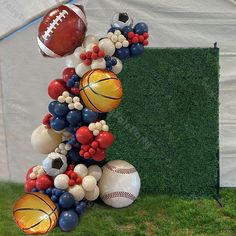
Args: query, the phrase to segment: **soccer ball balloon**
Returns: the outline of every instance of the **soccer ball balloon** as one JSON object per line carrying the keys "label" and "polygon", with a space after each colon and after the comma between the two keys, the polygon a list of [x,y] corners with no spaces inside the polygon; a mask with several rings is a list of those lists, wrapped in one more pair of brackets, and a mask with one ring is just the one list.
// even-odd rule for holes
{"label": "soccer ball balloon", "polygon": [[51,176],[56,176],[65,172],[67,168],[67,160],[66,156],[63,155],[58,153],[53,152],[49,154],[48,154],[47,158],[43,160],[43,168],[46,173]]}
{"label": "soccer ball balloon", "polygon": [[133,19],[126,13],[117,13],[113,16],[112,23],[113,24],[111,24],[113,28],[117,28],[122,29],[126,26],[132,26],[133,24]]}

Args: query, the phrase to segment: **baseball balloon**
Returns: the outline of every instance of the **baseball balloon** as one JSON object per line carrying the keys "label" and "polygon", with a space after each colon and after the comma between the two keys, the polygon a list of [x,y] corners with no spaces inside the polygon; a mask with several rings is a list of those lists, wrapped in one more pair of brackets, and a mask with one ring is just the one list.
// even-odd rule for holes
{"label": "baseball balloon", "polygon": [[83,197],[89,201],[95,201],[99,196],[100,191],[99,190],[98,186],[96,185],[93,191],[88,191],[84,194],[86,195]]}
{"label": "baseball balloon", "polygon": [[41,125],[33,131],[31,138],[31,143],[34,149],[38,151],[39,153],[44,154],[48,154],[54,151],[57,146],[62,142],[62,134],[60,134],[55,132],[51,129],[47,129],[44,125]]}
{"label": "baseball balloon", "polygon": [[115,52],[115,48],[114,44],[110,39],[106,38],[105,38],[101,40],[100,40],[98,45],[99,45],[100,50],[103,50],[105,53],[105,55],[113,56]]}
{"label": "baseball balloon", "polygon": [[109,162],[103,166],[103,173],[98,185],[100,190],[100,197],[106,204],[115,208],[119,208],[126,207],[132,204],[139,195],[140,187],[140,178],[138,173],[134,166],[123,160],[115,160]]}
{"label": "baseball balloon", "polygon": [[38,33],[38,44],[42,54],[45,56],[54,58],[57,57],[61,57],[73,53],[76,48],[82,45],[85,36],[87,25],[86,18],[83,7],[78,5],[70,4],[66,4],[58,7],[48,12],[43,19],[39,26]]}

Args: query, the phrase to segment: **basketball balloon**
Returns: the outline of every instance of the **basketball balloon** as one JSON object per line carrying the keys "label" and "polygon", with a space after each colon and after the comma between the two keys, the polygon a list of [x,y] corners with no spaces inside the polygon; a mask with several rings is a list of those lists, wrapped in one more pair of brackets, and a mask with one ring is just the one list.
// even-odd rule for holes
{"label": "basketball balloon", "polygon": [[104,113],[109,112],[118,107],[121,101],[122,95],[122,86],[120,81],[114,73],[110,71],[100,69],[96,69],[88,72],[84,75],[80,82],[80,94],[83,101],[88,108],[96,112]]}
{"label": "basketball balloon", "polygon": [[56,226],[58,218],[58,212],[57,208],[47,195],[40,193],[28,193],[21,197],[15,204],[13,213],[15,222],[22,231],[27,234],[36,235],[46,234],[52,230]]}
{"label": "basketball balloon", "polygon": [[42,54],[45,56],[54,58],[55,57],[61,57],[73,53],[76,48],[82,45],[85,36],[87,24],[86,21],[86,17],[82,6],[75,5],[71,4],[65,4],[54,9],[48,12],[45,16],[40,24],[38,31],[38,36],[37,41]]}

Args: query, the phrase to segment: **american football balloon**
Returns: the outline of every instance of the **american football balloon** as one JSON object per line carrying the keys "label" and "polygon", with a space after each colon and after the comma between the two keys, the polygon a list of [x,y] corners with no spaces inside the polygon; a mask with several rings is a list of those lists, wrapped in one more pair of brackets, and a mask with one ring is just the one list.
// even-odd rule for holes
{"label": "american football balloon", "polygon": [[84,39],[87,27],[86,17],[84,11],[83,6],[79,5],[70,4],[66,4],[58,7],[48,12],[43,19],[39,26],[38,32],[38,36],[37,41],[42,54],[47,57],[60,57],[71,54],[75,49],[81,45]]}

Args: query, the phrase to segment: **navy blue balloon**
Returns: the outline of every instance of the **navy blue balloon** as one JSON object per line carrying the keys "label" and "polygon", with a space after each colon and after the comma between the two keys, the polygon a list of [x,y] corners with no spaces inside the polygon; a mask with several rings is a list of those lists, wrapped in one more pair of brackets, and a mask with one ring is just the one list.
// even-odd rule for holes
{"label": "navy blue balloon", "polygon": [[66,211],[62,211],[59,217],[59,226],[62,231],[67,232],[73,231],[76,227],[78,223],[78,216],[74,210],[68,210]]}
{"label": "navy blue balloon", "polygon": [[129,32],[133,32],[133,30],[131,26],[125,26],[122,30],[122,34],[127,38],[128,38],[128,34]]}
{"label": "navy blue balloon", "polygon": [[75,82],[79,81],[80,77],[76,74],[75,74],[73,75],[72,75],[71,79]]}
{"label": "navy blue balloon", "polygon": [[115,56],[122,60],[122,59],[126,59],[130,57],[130,52],[128,46],[127,48],[123,47],[119,49],[116,49],[115,54]]}
{"label": "navy blue balloon", "polygon": [[120,29],[116,27],[112,27],[108,30],[108,34],[110,32],[114,33],[116,29],[117,30],[121,30]]}
{"label": "navy blue balloon", "polygon": [[60,215],[61,211],[61,208],[58,203],[55,203],[56,206],[59,213]]}
{"label": "navy blue balloon", "polygon": [[74,199],[73,195],[68,192],[66,192],[62,194],[59,199],[59,203],[60,207],[65,208],[63,209],[68,209],[72,207],[75,203],[75,199]]}
{"label": "navy blue balloon", "polygon": [[49,112],[53,115],[56,116],[55,111],[54,113],[55,105],[60,102],[56,101],[53,101],[51,102],[50,103],[48,107]]}
{"label": "navy blue balloon", "polygon": [[115,66],[117,64],[117,60],[114,58],[111,60],[112,66]]}
{"label": "navy blue balloon", "polygon": [[67,157],[67,159],[70,164],[79,164],[79,162],[80,162],[82,158],[79,154],[79,150],[81,149],[77,149],[73,148],[68,152]]}
{"label": "navy blue balloon", "polygon": [[55,106],[54,109],[54,114],[55,112],[56,116],[61,117],[65,117],[69,111],[68,104],[64,103],[62,103],[58,102]]}
{"label": "navy blue balloon", "polygon": [[141,35],[146,32],[148,32],[148,27],[146,23],[142,22],[138,23],[134,26],[134,33]]}
{"label": "navy blue balloon", "polygon": [[84,108],[82,111],[82,115],[83,121],[87,123],[91,123],[96,121],[98,117],[98,113],[91,110],[87,108]]}
{"label": "navy blue balloon", "polygon": [[138,43],[136,44],[132,44],[130,47],[130,52],[132,56],[137,56],[141,55],[144,51],[144,47],[143,44]]}
{"label": "navy blue balloon", "polygon": [[51,196],[52,194],[52,192],[53,188],[48,188],[49,189],[46,189],[45,193],[47,194],[45,195]]}
{"label": "navy blue balloon", "polygon": [[58,201],[58,197],[56,195],[52,195],[51,198],[51,199],[53,202],[57,202]]}
{"label": "navy blue balloon", "polygon": [[83,206],[79,205],[77,205],[75,209],[75,210],[79,216],[83,214],[85,209]]}
{"label": "navy blue balloon", "polygon": [[51,127],[55,130],[58,131],[59,131],[63,130],[66,126],[66,122],[64,118],[54,117],[50,122]]}
{"label": "navy blue balloon", "polygon": [[75,80],[69,79],[66,84],[68,88],[69,86],[70,88],[74,86],[75,82],[73,81]]}
{"label": "navy blue balloon", "polygon": [[73,126],[77,126],[78,124],[81,120],[81,111],[75,110],[68,112],[67,116],[66,117],[67,121]]}
{"label": "navy blue balloon", "polygon": [[33,192],[37,192],[39,191],[35,188],[34,188],[30,191]]}
{"label": "navy blue balloon", "polygon": [[111,67],[112,66],[112,62],[113,61],[109,60],[107,61],[106,62],[106,67]]}

